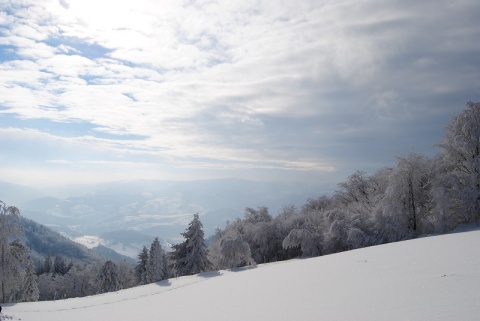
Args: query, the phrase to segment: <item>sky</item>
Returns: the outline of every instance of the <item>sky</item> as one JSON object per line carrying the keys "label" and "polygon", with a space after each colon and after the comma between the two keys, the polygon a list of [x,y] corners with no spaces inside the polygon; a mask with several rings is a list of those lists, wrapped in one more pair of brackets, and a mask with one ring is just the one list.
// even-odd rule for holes
{"label": "sky", "polygon": [[0,1],[0,180],[38,187],[137,179],[177,180],[223,178],[338,183],[357,170],[373,173],[382,167],[395,165],[396,157],[415,151],[431,156],[440,151],[433,145],[440,142],[450,118],[464,109],[466,101],[480,101],[480,5],[477,0],[359,0],[301,0],[297,1],[237,0],[224,1],[204,0],[137,0],[133,1],[97,0],[38,0]]}

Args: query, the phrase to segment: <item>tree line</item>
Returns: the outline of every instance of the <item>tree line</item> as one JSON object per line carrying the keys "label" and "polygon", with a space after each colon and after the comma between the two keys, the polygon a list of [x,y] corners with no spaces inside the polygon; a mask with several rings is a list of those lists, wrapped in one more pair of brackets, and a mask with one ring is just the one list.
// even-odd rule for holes
{"label": "tree line", "polygon": [[299,256],[310,257],[413,238],[421,235],[446,233],[463,224],[480,224],[480,103],[468,102],[466,110],[453,118],[446,129],[446,135],[437,146],[442,149],[435,157],[429,158],[419,153],[412,152],[398,159],[395,167],[382,168],[372,175],[358,171],[349,176],[347,180],[338,184],[338,188],[331,196],[325,195],[309,200],[299,209],[288,205],[274,219],[265,207],[245,209],[245,219],[238,219],[224,228],[217,230],[214,242],[209,245],[209,258],[216,269],[237,267],[253,263],[262,263],[293,258]]}
{"label": "tree line", "polygon": [[300,208],[285,206],[275,218],[271,215],[266,207],[246,208],[244,218],[235,220],[222,229],[217,229],[207,248],[200,216],[196,214],[183,234],[184,241],[172,246],[172,251],[166,252],[156,237],[148,249],[145,245],[138,256],[138,263],[134,268],[123,262],[108,261],[94,264],[66,264],[61,257],[56,256],[53,264],[51,257],[47,257],[42,267],[35,269],[32,261],[28,256],[28,249],[20,241],[22,232],[18,224],[19,210],[0,202],[0,267],[1,297],[4,302],[47,300],[101,293],[159,281],[172,277],[199,273],[205,271],[234,268],[262,263],[291,259],[299,256],[310,257],[414,238],[421,235],[446,233],[463,224],[480,223],[480,103],[469,102],[462,113],[452,118],[443,139],[438,145],[442,150],[432,158],[413,152],[398,158],[396,166],[381,169],[371,175],[358,171],[349,176],[332,195],[324,195],[309,200]]}
{"label": "tree line", "polygon": [[173,251],[168,253],[163,249],[158,238],[154,239],[149,249],[145,245],[138,256],[138,264],[134,267],[124,261],[115,261],[109,260],[102,262],[84,263],[71,261],[67,263],[65,258],[57,254],[53,258],[50,252],[42,262],[38,261],[36,267],[30,255],[30,249],[20,240],[24,237],[18,209],[12,206],[7,206],[0,200],[0,245],[1,263],[0,267],[1,297],[2,302],[24,302],[42,300],[52,300],[91,295],[119,290],[160,281],[170,277],[194,274],[211,269],[207,256],[207,248],[204,236],[203,227],[197,213],[186,230],[182,235],[186,241],[172,246]]}

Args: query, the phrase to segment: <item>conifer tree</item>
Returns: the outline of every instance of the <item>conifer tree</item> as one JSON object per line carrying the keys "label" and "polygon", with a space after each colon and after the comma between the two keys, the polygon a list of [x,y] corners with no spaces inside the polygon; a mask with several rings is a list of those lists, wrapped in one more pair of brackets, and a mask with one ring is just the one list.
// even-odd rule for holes
{"label": "conifer tree", "polygon": [[108,260],[102,267],[98,276],[97,275],[97,279],[100,283],[101,291],[106,292],[116,291],[120,282],[119,279],[119,275],[118,268],[115,263],[110,260]]}
{"label": "conifer tree", "polygon": [[139,285],[147,284],[148,282],[147,272],[149,255],[148,250],[146,246],[143,246],[143,250],[139,253],[138,257],[139,261],[135,269],[135,276],[136,280]]}
{"label": "conifer tree", "polygon": [[53,272],[53,265],[51,255],[49,251],[46,258],[45,257],[43,272],[47,274]]}
{"label": "conifer tree", "polygon": [[62,256],[56,255],[54,261],[53,268],[53,272],[56,274],[64,275],[68,272],[67,267],[67,266],[65,263],[65,261]]}
{"label": "conifer tree", "polygon": [[157,282],[166,278],[167,277],[166,264],[166,259],[165,254],[157,237],[152,243],[150,248],[148,264],[147,271],[148,283]]}
{"label": "conifer tree", "polygon": [[194,219],[190,222],[188,227],[182,235],[185,239],[185,241],[179,244],[173,246],[174,251],[173,256],[175,262],[174,267],[178,276],[196,274],[208,270],[211,265],[207,257],[207,247],[204,238],[203,226],[197,212],[194,216]]}

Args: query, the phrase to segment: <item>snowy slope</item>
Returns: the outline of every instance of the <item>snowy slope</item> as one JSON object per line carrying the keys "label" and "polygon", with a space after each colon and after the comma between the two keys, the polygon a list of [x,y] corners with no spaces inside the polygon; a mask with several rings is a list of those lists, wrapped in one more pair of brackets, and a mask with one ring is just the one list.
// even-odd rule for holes
{"label": "snowy slope", "polygon": [[118,321],[145,320],[206,320],[210,321],[231,320],[369,320],[478,320],[480,316],[480,230],[461,233],[425,238],[346,252],[317,258],[267,264],[246,270],[213,272],[197,276],[184,277],[122,291],[84,298],[47,302],[27,303],[5,306],[4,313],[15,320],[30,321],[59,321],[114,320]]}

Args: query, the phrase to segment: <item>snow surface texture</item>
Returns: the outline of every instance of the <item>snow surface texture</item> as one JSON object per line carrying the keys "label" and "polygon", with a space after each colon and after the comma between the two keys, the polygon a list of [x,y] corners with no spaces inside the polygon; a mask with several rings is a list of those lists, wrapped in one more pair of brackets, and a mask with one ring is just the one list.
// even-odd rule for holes
{"label": "snow surface texture", "polygon": [[373,247],[310,259],[304,259],[261,265],[256,268],[205,273],[90,297],[64,300],[6,305],[3,312],[12,320],[32,321],[139,320],[203,320],[207,321],[226,320],[330,320],[423,320],[478,320],[480,315],[480,302],[478,295],[480,288],[480,231],[466,232],[425,238]]}

